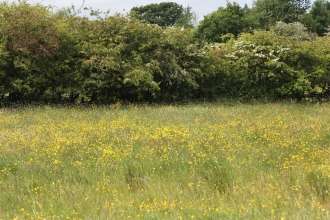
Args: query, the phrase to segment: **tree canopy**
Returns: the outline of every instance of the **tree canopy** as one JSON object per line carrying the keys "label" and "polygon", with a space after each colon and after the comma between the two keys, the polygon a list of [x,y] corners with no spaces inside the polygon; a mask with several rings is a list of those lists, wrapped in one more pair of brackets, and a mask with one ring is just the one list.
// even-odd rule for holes
{"label": "tree canopy", "polygon": [[277,21],[281,21],[287,23],[298,22],[300,16],[307,12],[311,5],[311,0],[255,0],[253,4],[253,8],[254,12],[258,15],[259,22],[262,29],[266,30],[270,29],[270,27],[275,25]]}
{"label": "tree canopy", "polygon": [[189,6],[185,8],[181,5],[174,2],[162,2],[158,4],[157,3],[149,4],[144,6],[134,7],[130,10],[137,13],[137,17],[142,20],[146,20],[148,22],[152,24],[156,24],[163,27],[168,26],[173,26],[177,25],[187,27],[192,27],[196,21],[196,17]]}
{"label": "tree canopy", "polygon": [[326,0],[315,0],[310,11],[306,14],[302,16],[302,23],[303,23],[307,26],[309,30],[316,33],[320,36],[324,35],[324,33],[328,30],[325,30],[329,27],[330,23],[330,3]]}
{"label": "tree canopy", "polygon": [[244,30],[248,30],[251,26],[247,19],[246,20],[247,10],[241,7],[236,3],[232,3],[228,2],[226,7],[219,7],[218,10],[208,15],[206,15],[197,28],[196,33],[196,38],[205,40],[208,42],[222,42],[221,36],[230,33],[236,36]]}

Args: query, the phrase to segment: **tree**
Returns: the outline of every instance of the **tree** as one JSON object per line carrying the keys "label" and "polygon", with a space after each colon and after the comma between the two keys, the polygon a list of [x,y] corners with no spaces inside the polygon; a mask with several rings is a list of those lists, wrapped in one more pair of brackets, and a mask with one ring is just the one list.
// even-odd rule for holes
{"label": "tree", "polygon": [[271,26],[275,25],[277,21],[281,21],[287,23],[298,22],[300,17],[309,9],[311,4],[309,0],[255,0],[253,4],[253,9],[254,13],[258,15],[261,28],[265,30],[269,30]]}
{"label": "tree", "polygon": [[245,30],[246,31],[251,27],[251,23],[246,19],[246,15],[247,9],[245,8],[241,8],[236,2],[232,3],[228,2],[226,8],[221,7],[216,11],[204,17],[200,24],[197,28],[196,33],[196,39],[206,40],[208,42],[222,42],[221,36],[230,33],[236,36]]}
{"label": "tree", "polygon": [[196,13],[192,11],[192,8],[188,6],[187,8],[184,8],[182,15],[178,18],[175,24],[175,26],[181,26],[187,28],[191,28],[196,26],[197,22],[197,17]]}
{"label": "tree", "polygon": [[260,29],[260,26],[257,14],[254,13],[254,9],[253,11],[251,7],[250,9],[245,3],[245,6],[243,8],[244,17],[243,18],[243,23],[245,24],[243,30],[245,32],[250,32],[256,29]]}
{"label": "tree", "polygon": [[293,0],[293,4],[295,5],[295,11],[297,16],[301,15],[305,13],[310,9],[311,5],[311,0]]}
{"label": "tree", "polygon": [[152,24],[156,24],[162,27],[169,26],[181,25],[187,27],[192,26],[196,20],[196,15],[191,11],[191,7],[184,8],[182,5],[172,2],[163,2],[158,4],[154,3],[143,6],[138,7],[134,7],[130,10],[137,13],[137,17],[141,20],[145,20]]}
{"label": "tree", "polygon": [[313,5],[309,13],[304,15],[301,20],[303,24],[307,26],[310,31],[315,32],[320,36],[322,36],[326,31],[326,30],[330,24],[330,3],[326,0],[316,0]]}

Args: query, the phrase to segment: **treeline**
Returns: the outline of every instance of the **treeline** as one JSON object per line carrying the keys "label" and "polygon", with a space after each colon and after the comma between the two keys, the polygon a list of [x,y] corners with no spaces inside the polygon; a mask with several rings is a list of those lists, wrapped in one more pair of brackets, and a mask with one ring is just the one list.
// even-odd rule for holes
{"label": "treeline", "polygon": [[[209,100],[221,98],[235,98],[247,100],[256,99],[272,100],[291,98],[299,100],[309,97],[322,99],[330,96],[329,84],[330,80],[330,37],[313,35],[299,23],[289,23],[279,22],[267,30],[260,29],[246,30],[246,33],[221,35],[220,41],[206,39],[200,32],[200,26],[188,28],[184,25],[160,26],[147,21],[134,12],[127,14],[101,17],[98,11],[91,11],[92,17],[79,16],[68,8],[55,12],[48,6],[21,1],[16,3],[1,2],[0,7],[0,104],[18,102],[73,103],[109,103],[123,100],[131,102],[151,102],[178,101],[200,99]],[[192,17],[189,10],[184,9],[186,17],[179,17],[181,24],[188,18]],[[186,20],[191,25],[191,20]]]}

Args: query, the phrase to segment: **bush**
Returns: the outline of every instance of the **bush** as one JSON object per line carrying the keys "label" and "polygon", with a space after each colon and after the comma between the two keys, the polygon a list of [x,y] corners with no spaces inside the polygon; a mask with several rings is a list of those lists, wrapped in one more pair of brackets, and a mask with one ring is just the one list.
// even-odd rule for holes
{"label": "bush", "polygon": [[11,102],[18,101],[44,101],[59,100],[64,90],[71,85],[73,77],[65,73],[70,68],[73,40],[70,36],[68,27],[62,20],[55,17],[50,8],[39,4],[31,5],[24,1],[21,2],[9,4],[5,2],[1,3],[0,10],[2,15],[0,21],[2,40],[2,51],[1,55],[5,57],[2,72],[6,79],[4,82],[5,94],[1,95]]}
{"label": "bush", "polygon": [[168,100],[182,99],[191,96],[190,92],[197,88],[195,80],[199,73],[200,59],[196,52],[197,48],[192,42],[192,31],[176,27],[162,28],[156,25],[151,25],[130,15],[116,15],[104,18],[99,16],[95,19],[80,17],[75,13],[53,13],[50,7],[46,7],[39,4],[31,5],[26,2],[22,2],[9,4],[5,2],[0,5],[0,13],[4,15],[0,18],[2,36],[0,44],[1,51],[0,76],[5,84],[0,86],[0,96],[1,102],[9,101],[30,102],[89,102],[98,103],[115,102],[121,100],[135,101]]}
{"label": "bush", "polygon": [[236,39],[231,33],[221,37],[225,43],[214,43],[206,45],[194,42],[194,30],[177,27],[164,28],[140,20],[133,14],[100,17],[98,11],[90,11],[97,17],[90,19],[65,10],[54,13],[51,8],[37,4],[31,5],[24,1],[10,4],[5,2],[0,4],[0,78],[0,105],[7,102],[86,103],[109,103],[123,100],[131,102],[178,101],[201,99],[236,98],[246,100],[260,99],[269,100],[288,98],[299,100],[310,97],[322,99],[330,95],[329,84],[330,80],[329,71],[330,37],[310,37],[300,23],[287,24],[279,22],[275,28],[270,31],[257,31],[240,35]]}
{"label": "bush", "polygon": [[324,95],[329,93],[329,76],[328,78],[329,53],[328,49],[329,40],[324,38],[318,38],[313,41],[306,41],[298,39],[296,36],[279,36],[273,31],[257,31],[253,34],[244,34],[236,39],[233,38],[224,44],[214,45],[208,46],[213,62],[213,68],[201,83],[201,90],[202,96],[207,96],[211,94],[211,97],[220,96],[227,96],[231,98],[240,98],[249,100],[254,99],[260,99],[273,100],[285,98],[292,98],[298,100],[308,97],[324,97]]}

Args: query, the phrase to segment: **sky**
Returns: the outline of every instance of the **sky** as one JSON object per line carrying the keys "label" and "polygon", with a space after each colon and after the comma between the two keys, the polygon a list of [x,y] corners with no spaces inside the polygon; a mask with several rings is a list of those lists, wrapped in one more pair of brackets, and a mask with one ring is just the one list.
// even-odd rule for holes
{"label": "sky", "polygon": [[[217,10],[221,6],[226,6],[227,2],[226,0],[217,0],[219,1],[213,0],[141,0],[137,1],[127,0],[85,0],[84,6],[89,8],[98,9],[103,12],[104,12],[110,9],[110,14],[113,14],[117,12],[122,13],[129,12],[131,8],[137,6],[141,6],[153,3],[168,2],[175,2],[182,5],[185,7],[190,6],[195,13],[197,14],[198,20],[203,20],[204,16]],[[80,8],[84,0],[55,0],[57,1],[51,0],[26,0],[30,3],[35,3],[39,2],[43,5],[50,5],[55,6],[59,8],[71,6],[73,4],[76,8]],[[235,0],[242,8],[246,3],[250,7],[252,6],[253,0]],[[229,2],[235,2],[230,0],[229,0]]]}

